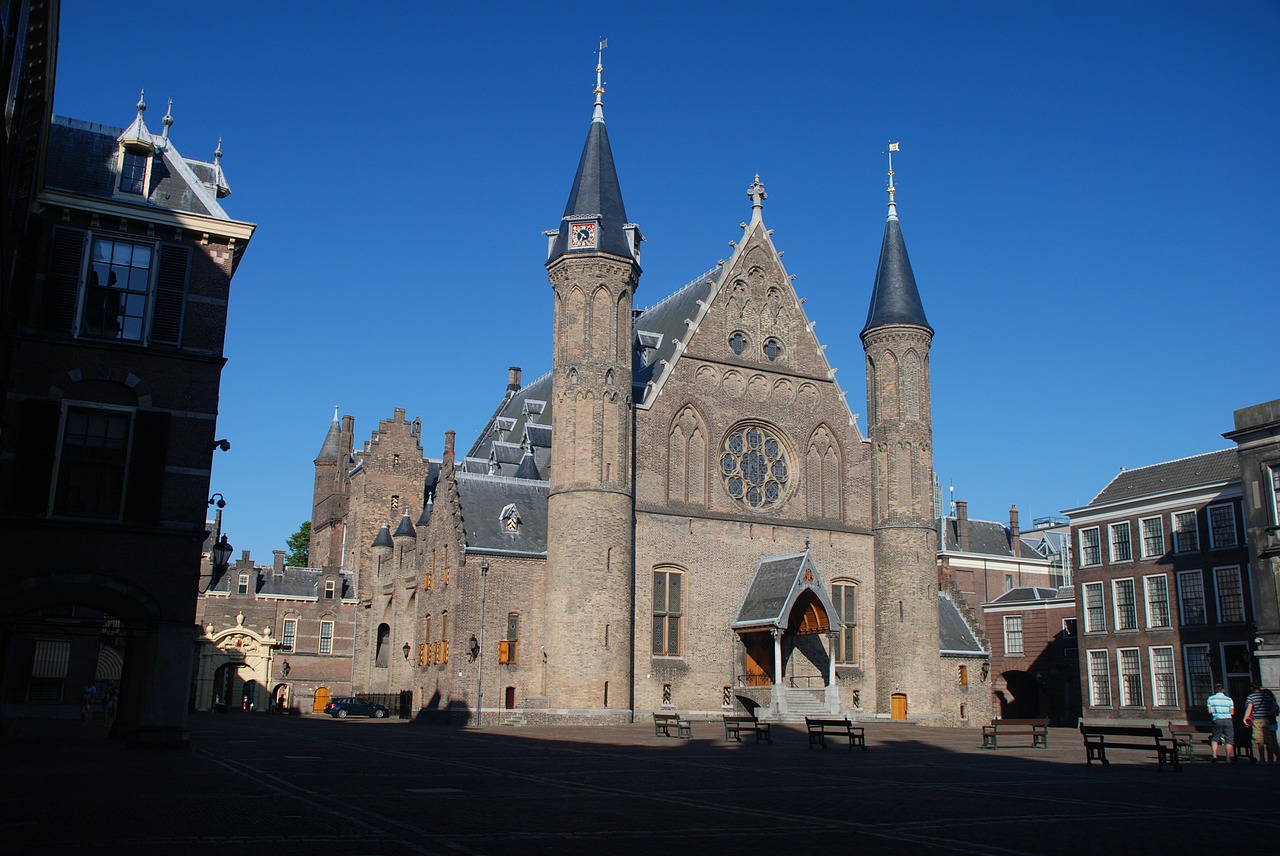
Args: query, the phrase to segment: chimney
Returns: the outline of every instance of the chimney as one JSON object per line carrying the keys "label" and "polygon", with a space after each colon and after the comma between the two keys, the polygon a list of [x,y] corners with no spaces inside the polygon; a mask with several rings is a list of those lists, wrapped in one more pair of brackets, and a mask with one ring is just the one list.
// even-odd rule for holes
{"label": "chimney", "polygon": [[452,430],[446,430],[445,434],[444,459],[448,460],[451,464],[454,458],[454,449],[456,432]]}
{"label": "chimney", "polygon": [[520,367],[512,366],[509,370],[507,390],[510,394],[520,390],[521,376],[522,372]]}
{"label": "chimney", "polygon": [[273,550],[273,571],[277,573],[282,573],[284,568],[285,551],[281,550]]}
{"label": "chimney", "polygon": [[1019,514],[1016,504],[1012,504],[1010,511],[1010,531],[1011,547],[1012,553],[1015,558],[1021,558],[1022,554],[1022,547],[1020,537]]}
{"label": "chimney", "polygon": [[959,500],[956,503],[957,528],[959,547],[962,552],[968,552],[970,548],[970,538],[969,523],[967,511],[967,501]]}

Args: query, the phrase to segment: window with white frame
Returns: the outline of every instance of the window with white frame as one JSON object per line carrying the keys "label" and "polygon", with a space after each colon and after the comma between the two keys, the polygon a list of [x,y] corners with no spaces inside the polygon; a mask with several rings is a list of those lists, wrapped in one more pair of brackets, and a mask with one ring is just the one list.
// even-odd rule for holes
{"label": "window with white frame", "polygon": [[123,510],[123,496],[128,466],[134,412],[130,409],[67,403],[64,412],[61,441],[57,460],[53,504],[53,515],[118,520]]}
{"label": "window with white frame", "polygon": [[1100,531],[1098,527],[1087,528],[1079,531],[1081,566],[1093,566],[1101,564]]}
{"label": "window with white frame", "polygon": [[1237,623],[1245,621],[1245,613],[1240,570],[1238,566],[1214,568],[1216,596],[1218,609],[1218,620],[1223,623]]}
{"label": "window with white frame", "polygon": [[1021,615],[1005,616],[1003,620],[1004,630],[1004,651],[1006,655],[1022,655],[1024,652],[1023,619]]}
{"label": "window with white frame", "polygon": [[324,599],[334,599],[336,588],[336,582],[332,579],[325,580],[324,595]]}
{"label": "window with white frame", "polygon": [[320,654],[333,654],[333,642],[334,622],[331,620],[322,620],[320,624],[319,651]]}
{"label": "window with white frame", "polygon": [[95,236],[92,242],[90,262],[81,315],[80,335],[137,342],[143,340],[151,291],[151,274],[154,245]]}
{"label": "window with white frame", "polygon": [[1121,631],[1128,630],[1134,630],[1138,627],[1135,585],[1133,578],[1113,580],[1113,594],[1116,624],[1116,629]]}
{"label": "window with white frame", "polygon": [[1130,707],[1140,707],[1144,705],[1142,686],[1140,656],[1140,651],[1136,647],[1117,650],[1117,659],[1121,700],[1121,706]]}
{"label": "window with white frame", "polygon": [[1157,515],[1156,517],[1144,518],[1140,520],[1141,554],[1143,558],[1154,558],[1164,555],[1164,543],[1163,518]]}
{"label": "window with white frame", "polygon": [[1172,707],[1177,705],[1177,694],[1173,646],[1159,646],[1149,648],[1153,694],[1153,705],[1157,707]]}
{"label": "window with white frame", "polygon": [[147,170],[150,158],[149,154],[124,150],[121,155],[119,188],[122,193],[145,195]]}
{"label": "window with white frame", "polygon": [[1110,559],[1112,563],[1132,561],[1131,531],[1129,522],[1123,522],[1109,525]]}
{"label": "window with white frame", "polygon": [[1172,515],[1172,525],[1174,541],[1174,552],[1179,553],[1197,552],[1199,548],[1197,517],[1195,509],[1186,511],[1176,512]]}
{"label": "window with white frame", "polygon": [[1171,615],[1167,575],[1161,574],[1144,577],[1144,584],[1146,608],[1146,620],[1148,628],[1167,628],[1171,626]]}
{"label": "window with white frame", "polygon": [[1085,613],[1085,633],[1102,632],[1106,630],[1105,617],[1103,583],[1099,582],[1084,583],[1083,590]]}
{"label": "window with white frame", "polygon": [[1271,493],[1271,523],[1274,525],[1280,525],[1280,466],[1272,466],[1267,469],[1269,469]]}
{"label": "window with white frame", "polygon": [[1197,625],[1207,623],[1206,607],[1203,577],[1202,570],[1190,570],[1178,572],[1178,580],[1181,621],[1181,625]]}
{"label": "window with white frame", "polygon": [[1112,703],[1111,695],[1108,652],[1104,650],[1089,650],[1087,654],[1087,663],[1089,683],[1089,704],[1094,707],[1110,707]]}
{"label": "window with white frame", "polygon": [[297,619],[287,618],[283,620],[282,643],[281,650],[285,653],[293,652],[296,638],[297,623]]}
{"label": "window with white frame", "polygon": [[1212,692],[1213,678],[1210,657],[1210,646],[1206,644],[1183,645],[1187,685],[1188,707],[1194,711],[1204,710],[1207,699]]}
{"label": "window with white frame", "polygon": [[242,595],[247,594],[249,590],[249,575],[246,573],[241,573],[238,578],[238,583],[237,592]]}
{"label": "window with white frame", "polygon": [[1210,549],[1223,549],[1236,547],[1238,543],[1234,507],[1230,504],[1211,505],[1208,510],[1210,542]]}

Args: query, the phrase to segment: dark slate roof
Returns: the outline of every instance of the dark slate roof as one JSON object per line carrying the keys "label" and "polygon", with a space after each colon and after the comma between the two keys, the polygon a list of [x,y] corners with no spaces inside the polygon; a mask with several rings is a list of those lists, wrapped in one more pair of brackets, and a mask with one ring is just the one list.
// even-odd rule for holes
{"label": "dark slate roof", "polygon": [[987,653],[961,614],[955,603],[944,592],[938,592],[939,618],[939,645],[941,653],[980,656]]}
{"label": "dark slate roof", "polygon": [[[969,553],[1012,557],[1010,533],[1003,524],[994,522],[970,519],[968,523],[969,527]],[[946,517],[941,519],[943,535],[943,551],[960,552],[959,539],[959,520],[953,517]]]}
{"label": "dark slate roof", "polygon": [[213,165],[183,158],[170,141],[159,135],[148,134],[155,148],[148,196],[117,195],[115,191],[119,179],[117,170],[118,140],[124,129],[62,117],[54,117],[50,129],[44,185],[51,189],[156,208],[179,211],[224,219],[230,219],[217,201],[216,189],[202,180],[201,176],[208,176],[211,184],[215,171]]}
{"label": "dark slate roof", "polygon": [[339,421],[336,417],[329,428],[315,461],[328,460],[338,460],[341,456],[341,431]]}
{"label": "dark slate roof", "polygon": [[[544,481],[534,481],[498,476],[458,473],[456,479],[468,552],[545,557],[547,548],[547,503],[549,484]],[[521,523],[515,533],[507,531],[501,518],[502,512],[510,504],[515,505]]]}
{"label": "dark slate roof", "polygon": [[515,477],[520,479],[537,480],[543,480],[537,467],[534,454],[530,451],[525,453],[518,466]]}
{"label": "dark slate roof", "polygon": [[[802,553],[762,558],[759,563],[732,625],[734,629],[761,628],[787,625],[790,611],[799,595],[807,589],[813,592],[826,610],[833,625],[839,622],[838,614],[823,584],[811,554],[807,551]],[[805,569],[813,571],[807,580]]]}
{"label": "dark slate roof", "polygon": [[559,229],[548,258],[548,264],[569,252],[568,248],[569,218],[599,218],[597,248],[585,252],[603,252],[628,258],[632,257],[630,244],[623,228],[627,220],[607,133],[603,119],[599,117],[592,121]]}
{"label": "dark slate roof", "polygon": [[[633,325],[636,332],[633,365],[633,386],[647,390],[634,396],[638,404],[648,403],[648,384],[661,382],[664,366],[674,363],[676,356],[676,340],[687,343],[690,328],[684,321],[696,321],[701,310],[698,301],[707,303],[713,290],[725,273],[727,265],[719,266],[699,276],[658,303],[638,314]],[[641,331],[654,335],[640,337]],[[643,347],[656,342],[657,347]]]}
{"label": "dark slate roof", "polygon": [[[515,444],[520,453],[509,462],[499,458],[497,475],[517,477],[524,458],[522,446],[527,442],[533,451],[535,468],[545,478],[550,471],[551,410],[549,402],[551,395],[551,375],[547,373],[513,393],[501,406],[486,428],[486,433],[476,440],[464,463],[465,471],[486,474],[490,472],[490,459],[497,444]],[[483,467],[469,465],[471,458],[483,462]]]}
{"label": "dark slate roof", "polygon": [[416,525],[420,527],[425,526],[429,523],[433,509],[433,495],[429,493],[421,514],[418,519]]}
{"label": "dark slate roof", "polygon": [[[328,575],[323,569],[294,567],[287,566],[278,571],[269,566],[255,566],[252,572],[254,596],[316,600],[321,596],[323,579]],[[240,571],[233,565],[222,577],[209,588],[210,593],[229,594],[233,585],[237,584]],[[356,597],[352,572],[341,571],[338,578],[340,599],[350,599]]]}
{"label": "dark slate roof", "polygon": [[881,326],[904,324],[924,327],[933,332],[926,319],[897,218],[892,216],[887,222],[867,320],[862,333]]}
{"label": "dark slate roof", "polygon": [[1057,599],[1071,596],[1062,594],[1059,589],[1051,587],[1031,586],[1024,586],[1011,589],[990,601],[991,604],[1025,603]]}
{"label": "dark slate roof", "polygon": [[1098,505],[1184,490],[1195,486],[1241,480],[1237,451],[1235,447],[1223,450],[1120,472],[1088,505]]}
{"label": "dark slate roof", "polygon": [[382,547],[391,548],[394,546],[390,535],[388,524],[383,523],[380,528],[376,536],[372,546],[377,547]]}
{"label": "dark slate roof", "polygon": [[416,532],[413,524],[410,520],[407,510],[402,517],[393,535],[396,538],[406,536],[416,538]]}

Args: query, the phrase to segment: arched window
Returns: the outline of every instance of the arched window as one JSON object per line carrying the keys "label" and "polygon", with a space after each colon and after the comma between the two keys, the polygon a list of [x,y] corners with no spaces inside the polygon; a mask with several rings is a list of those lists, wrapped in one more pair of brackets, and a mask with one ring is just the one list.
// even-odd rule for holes
{"label": "arched window", "polygon": [[388,624],[383,623],[379,625],[377,632],[375,658],[375,666],[381,668],[387,668],[388,665],[390,629]]}
{"label": "arched window", "polygon": [[653,574],[652,654],[656,656],[679,656],[681,652],[680,645],[683,599],[683,574],[679,569],[669,568],[657,568]]}
{"label": "arched window", "polygon": [[856,665],[858,661],[858,652],[856,631],[857,627],[857,584],[850,581],[839,581],[832,584],[832,599],[841,622],[836,637],[835,660],[838,665]]}

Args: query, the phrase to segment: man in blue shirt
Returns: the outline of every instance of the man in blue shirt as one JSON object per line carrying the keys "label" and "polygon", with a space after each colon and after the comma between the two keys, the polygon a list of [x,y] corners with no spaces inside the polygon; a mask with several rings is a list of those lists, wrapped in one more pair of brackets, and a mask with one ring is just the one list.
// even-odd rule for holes
{"label": "man in blue shirt", "polygon": [[1252,728],[1252,736],[1255,747],[1256,757],[1264,763],[1271,763],[1277,760],[1277,746],[1276,733],[1271,729],[1276,721],[1277,712],[1275,697],[1268,691],[1263,689],[1256,681],[1252,686],[1252,691],[1246,700],[1246,708],[1243,721],[1245,725]]}
{"label": "man in blue shirt", "polygon": [[1222,684],[1217,684],[1215,693],[1207,699],[1207,706],[1213,720],[1210,741],[1213,756],[1211,762],[1217,762],[1219,746],[1225,742],[1227,760],[1234,761],[1234,730],[1233,726],[1234,702],[1230,696],[1226,695]]}

